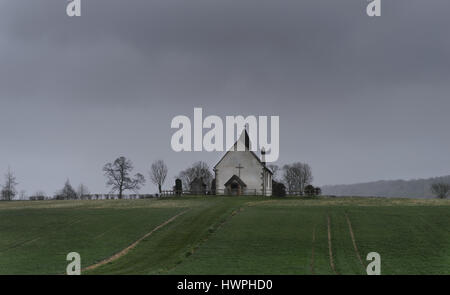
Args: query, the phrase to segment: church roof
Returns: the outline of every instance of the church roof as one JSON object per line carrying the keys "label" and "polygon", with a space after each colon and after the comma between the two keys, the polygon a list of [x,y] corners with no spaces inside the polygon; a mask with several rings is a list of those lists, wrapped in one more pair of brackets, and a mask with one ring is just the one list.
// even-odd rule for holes
{"label": "church roof", "polygon": [[[244,129],[243,134],[245,138],[245,143],[246,151],[250,152],[264,168],[265,169],[271,174],[273,174],[273,172],[268,168],[266,166],[260,159],[256,154],[256,153],[250,150],[250,139],[246,129]],[[232,151],[242,136],[241,134],[241,136],[230,149],[230,150],[227,151],[217,163],[214,167],[215,169],[225,157],[228,153]]]}
{"label": "church roof", "polygon": [[246,187],[246,184],[236,175],[234,175],[223,185],[227,186],[234,182],[240,183],[238,184],[242,187]]}

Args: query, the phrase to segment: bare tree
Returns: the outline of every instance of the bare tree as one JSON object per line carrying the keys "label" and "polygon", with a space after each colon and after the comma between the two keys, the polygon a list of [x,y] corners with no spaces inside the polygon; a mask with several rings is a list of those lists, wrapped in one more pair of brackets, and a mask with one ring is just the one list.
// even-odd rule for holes
{"label": "bare tree", "polygon": [[84,199],[82,198],[90,194],[89,189],[84,184],[80,184],[77,189],[77,194],[79,199]]}
{"label": "bare tree", "polygon": [[443,199],[447,197],[450,191],[450,185],[445,183],[435,183],[431,185],[431,189],[432,193],[438,197],[438,198]]}
{"label": "bare tree", "polygon": [[21,190],[19,193],[19,199],[21,200],[25,200],[26,198],[26,192],[25,190]]}
{"label": "bare tree", "polygon": [[168,169],[166,165],[163,160],[157,160],[151,165],[151,169],[149,173],[150,174],[150,178],[153,183],[158,186],[159,194],[161,194],[162,190],[162,186],[164,183],[166,179],[168,171]]}
{"label": "bare tree", "polygon": [[276,180],[278,175],[278,171],[279,173],[280,167],[278,165],[274,164],[270,164],[266,166],[273,172],[273,176],[272,176],[274,180]]}
{"label": "bare tree", "polygon": [[311,184],[313,180],[312,170],[308,164],[302,163],[297,162],[290,165],[283,166],[283,179],[289,191],[293,192],[294,191],[299,192],[303,194],[306,186]]}
{"label": "bare tree", "polygon": [[284,165],[283,168],[283,180],[289,192],[295,191],[298,190],[298,183],[297,179],[300,178],[296,175],[298,174],[296,170],[294,169],[289,165]]}
{"label": "bare tree", "polygon": [[133,178],[129,175],[134,168],[132,162],[124,157],[119,157],[112,163],[107,163],[103,168],[104,174],[107,178],[107,185],[112,187],[111,191],[113,192],[117,191],[119,194],[119,199],[122,199],[124,190],[131,190],[137,192],[145,183],[145,179],[143,175],[139,173],[135,174]]}
{"label": "bare tree", "polygon": [[209,186],[210,185],[213,178],[213,176],[208,165],[204,162],[200,161],[195,163],[190,167],[183,171],[179,174],[178,178],[182,180],[183,187],[186,189],[190,189],[190,185],[192,181],[196,178],[203,179],[203,182]]}
{"label": "bare tree", "polygon": [[10,168],[11,167],[8,167],[8,171],[5,175],[5,184],[2,189],[1,194],[2,199],[8,201],[13,200],[17,193],[16,189],[16,185],[18,184],[14,175]]}
{"label": "bare tree", "polygon": [[74,200],[78,198],[77,194],[70,183],[71,182],[67,179],[63,188],[63,189],[56,193],[56,199],[63,200]]}
{"label": "bare tree", "polygon": [[39,190],[35,192],[33,196],[29,196],[31,197],[29,198],[34,197],[38,199],[46,199],[47,197],[45,192],[41,190]]}

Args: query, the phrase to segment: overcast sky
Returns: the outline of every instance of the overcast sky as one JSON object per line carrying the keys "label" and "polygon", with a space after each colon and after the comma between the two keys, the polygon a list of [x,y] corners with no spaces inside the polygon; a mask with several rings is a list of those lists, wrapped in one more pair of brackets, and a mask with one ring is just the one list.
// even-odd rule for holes
{"label": "overcast sky", "polygon": [[[280,115],[280,164],[299,161],[312,165],[316,185],[362,182],[383,179],[410,179],[450,174],[450,0],[382,0],[382,17],[370,18],[364,13],[367,1],[357,0],[82,0],[82,16],[70,18],[65,13],[66,0],[0,0],[0,174],[5,173],[9,164],[18,178],[18,189],[33,193],[39,189],[51,194],[62,187],[67,177],[75,187],[82,182],[94,193],[108,192],[102,172],[103,165],[121,155],[127,156],[135,163],[136,171],[148,175],[149,166],[156,159],[164,159],[170,168],[166,188],[171,187],[178,172],[197,160],[203,160],[213,166],[223,153],[174,153],[170,146],[172,118],[177,115],[193,116],[193,107],[202,107],[205,115]],[[156,187],[149,182],[141,192],[156,192]]]}

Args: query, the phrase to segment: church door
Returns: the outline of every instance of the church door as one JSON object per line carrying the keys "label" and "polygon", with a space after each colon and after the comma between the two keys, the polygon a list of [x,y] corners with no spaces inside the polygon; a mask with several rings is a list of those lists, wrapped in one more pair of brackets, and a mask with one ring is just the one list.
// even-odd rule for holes
{"label": "church door", "polygon": [[231,194],[234,195],[240,195],[241,193],[241,189],[239,184],[235,182],[231,184]]}

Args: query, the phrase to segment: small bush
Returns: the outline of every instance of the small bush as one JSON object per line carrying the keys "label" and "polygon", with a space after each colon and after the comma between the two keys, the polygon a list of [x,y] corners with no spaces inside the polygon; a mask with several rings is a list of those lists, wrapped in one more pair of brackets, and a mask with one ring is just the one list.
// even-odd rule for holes
{"label": "small bush", "polygon": [[307,185],[304,190],[306,196],[314,196],[315,194],[315,190],[314,186],[310,185]]}
{"label": "small bush", "polygon": [[272,195],[276,197],[285,197],[286,195],[286,189],[284,184],[283,183],[275,182],[277,181],[272,181]]}

